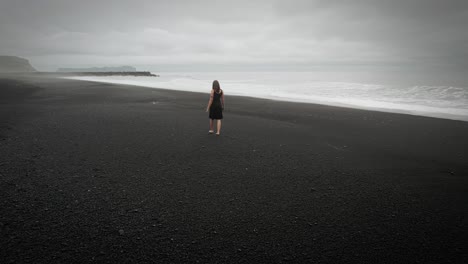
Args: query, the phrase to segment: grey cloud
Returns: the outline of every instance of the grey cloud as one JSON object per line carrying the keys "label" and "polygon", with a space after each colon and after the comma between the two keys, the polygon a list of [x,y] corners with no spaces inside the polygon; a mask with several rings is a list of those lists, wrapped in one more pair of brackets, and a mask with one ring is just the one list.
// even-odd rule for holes
{"label": "grey cloud", "polygon": [[464,1],[409,0],[379,1],[364,0],[348,1],[299,0],[293,1],[129,1],[117,0],[111,1],[29,0],[1,0],[0,5],[0,53],[21,55],[32,58],[45,67],[60,66],[64,64],[150,64],[156,62],[160,64],[192,63],[209,64],[229,63],[244,64],[318,64],[323,63],[340,64],[401,64],[448,65],[466,70],[468,34],[464,27],[468,22],[468,3]]}

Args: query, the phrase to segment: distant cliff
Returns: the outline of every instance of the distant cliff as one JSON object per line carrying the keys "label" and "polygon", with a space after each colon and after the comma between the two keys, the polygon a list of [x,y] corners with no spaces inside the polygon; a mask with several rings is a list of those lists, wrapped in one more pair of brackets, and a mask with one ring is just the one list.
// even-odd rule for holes
{"label": "distant cliff", "polygon": [[64,76],[133,76],[137,77],[141,76],[145,77],[159,77],[159,75],[146,71],[134,71],[130,72],[126,71],[128,72],[70,72],[64,73],[66,72],[60,73],[55,73]]}
{"label": "distant cliff", "polygon": [[101,67],[81,68],[60,68],[56,71],[58,72],[62,72],[69,73],[78,72],[82,73],[84,72],[88,73],[93,72],[136,72],[136,68],[131,66],[121,66],[119,67]]}
{"label": "distant cliff", "polygon": [[32,72],[36,72],[36,69],[33,68],[27,59],[22,58],[14,56],[0,56],[0,73],[17,73]]}

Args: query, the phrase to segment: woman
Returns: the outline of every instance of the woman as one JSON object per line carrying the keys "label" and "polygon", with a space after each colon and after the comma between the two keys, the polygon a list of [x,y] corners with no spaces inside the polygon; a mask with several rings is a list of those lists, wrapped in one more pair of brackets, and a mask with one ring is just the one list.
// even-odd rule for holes
{"label": "woman", "polygon": [[224,96],[223,91],[220,87],[218,80],[214,80],[212,86],[210,97],[206,111],[207,112],[209,111],[210,124],[210,128],[209,132],[211,135],[214,131],[213,127],[214,125],[214,120],[217,120],[217,131],[216,135],[220,135],[221,125],[221,119],[223,119],[224,101]]}

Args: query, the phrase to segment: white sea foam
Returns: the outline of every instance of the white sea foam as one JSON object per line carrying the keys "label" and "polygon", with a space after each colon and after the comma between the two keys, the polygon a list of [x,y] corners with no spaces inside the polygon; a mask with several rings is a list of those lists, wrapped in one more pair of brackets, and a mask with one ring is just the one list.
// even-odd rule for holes
{"label": "white sea foam", "polygon": [[438,86],[415,86],[372,84],[365,83],[328,81],[314,73],[300,72],[276,72],[272,73],[258,72],[218,72],[214,73],[158,73],[161,77],[143,77],[121,76],[100,77],[92,76],[72,77],[72,79],[101,82],[133,85],[205,93],[209,93],[213,79],[218,79],[226,95],[235,95],[295,102],[314,103],[391,112],[403,113],[468,121],[468,88],[464,87]]}

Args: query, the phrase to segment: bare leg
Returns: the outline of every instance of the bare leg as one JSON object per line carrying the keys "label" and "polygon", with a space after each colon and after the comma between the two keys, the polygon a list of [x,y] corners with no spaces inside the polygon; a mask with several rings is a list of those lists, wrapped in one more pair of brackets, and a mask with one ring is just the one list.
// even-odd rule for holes
{"label": "bare leg", "polygon": [[217,133],[215,134],[219,135],[220,134],[221,126],[221,120],[219,120],[221,119],[217,120]]}
{"label": "bare leg", "polygon": [[214,128],[213,130],[214,120],[212,119],[210,119],[209,124],[210,124],[210,128],[209,133],[213,133]]}

